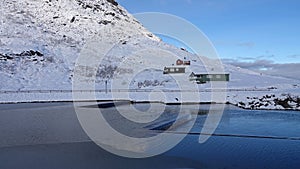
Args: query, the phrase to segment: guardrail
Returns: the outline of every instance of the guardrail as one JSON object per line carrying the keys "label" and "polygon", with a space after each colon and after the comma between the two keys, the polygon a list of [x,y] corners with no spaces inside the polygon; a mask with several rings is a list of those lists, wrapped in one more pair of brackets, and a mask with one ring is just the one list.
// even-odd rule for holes
{"label": "guardrail", "polygon": [[7,91],[0,91],[0,94],[7,94],[26,93],[70,93],[74,92],[78,93],[104,93],[109,92],[107,93],[122,92],[231,92],[236,91],[240,92],[255,91],[259,92],[260,91],[271,91],[271,89],[261,88],[251,88],[237,89],[231,88],[233,89],[211,89],[191,90],[177,90],[165,89],[161,90],[153,89],[114,89],[104,90],[106,89],[98,90],[31,90]]}

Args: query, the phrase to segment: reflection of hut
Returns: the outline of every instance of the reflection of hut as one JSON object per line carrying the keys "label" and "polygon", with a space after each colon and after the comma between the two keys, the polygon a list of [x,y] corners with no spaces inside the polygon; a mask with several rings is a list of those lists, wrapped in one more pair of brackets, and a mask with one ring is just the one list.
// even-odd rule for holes
{"label": "reflection of hut", "polygon": [[215,73],[211,74],[203,73],[194,73],[194,72],[190,75],[190,79],[191,81],[195,81],[199,84],[208,83],[206,82],[215,81],[221,81],[228,82],[230,78],[230,74],[226,73]]}
{"label": "reflection of hut", "polygon": [[164,70],[164,74],[178,74],[185,73],[185,67],[165,67]]}
{"label": "reflection of hut", "polygon": [[176,65],[191,65],[191,62],[189,61],[184,61],[179,59],[176,61]]}

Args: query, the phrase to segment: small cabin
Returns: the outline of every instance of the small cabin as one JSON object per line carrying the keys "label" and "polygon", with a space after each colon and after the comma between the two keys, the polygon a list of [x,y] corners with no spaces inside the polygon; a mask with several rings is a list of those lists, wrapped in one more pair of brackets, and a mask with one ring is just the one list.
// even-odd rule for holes
{"label": "small cabin", "polygon": [[211,74],[203,73],[195,73],[193,72],[190,76],[190,81],[195,81],[199,84],[202,84],[213,81],[219,81],[228,82],[230,79],[230,74],[228,73],[215,73]]}
{"label": "small cabin", "polygon": [[186,71],[185,72],[186,68],[184,67],[165,67],[164,70],[164,72],[162,73],[167,74],[184,74]]}
{"label": "small cabin", "polygon": [[183,65],[184,62],[182,62],[184,61],[179,59],[176,61],[176,65]]}
{"label": "small cabin", "polygon": [[178,66],[183,65],[187,66],[191,65],[191,61],[184,61],[180,59],[179,58],[176,62],[177,67]]}
{"label": "small cabin", "polygon": [[191,65],[191,61],[184,61],[183,65],[191,66],[189,65]]}

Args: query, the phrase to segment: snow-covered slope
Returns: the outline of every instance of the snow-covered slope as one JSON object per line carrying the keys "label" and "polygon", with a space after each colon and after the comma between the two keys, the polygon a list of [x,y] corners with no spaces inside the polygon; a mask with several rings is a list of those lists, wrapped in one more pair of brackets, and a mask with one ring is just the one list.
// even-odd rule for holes
{"label": "snow-covered slope", "polygon": [[[2,0],[0,6],[0,80],[1,102],[10,101],[71,100],[70,94],[59,93],[59,96],[50,95],[44,96],[31,95],[29,96],[10,93],[6,94],[2,91],[17,91],[40,90],[44,91],[55,90],[72,90],[72,81],[74,77],[74,68],[76,60],[89,40],[106,34],[112,42],[117,42],[115,48],[108,54],[106,59],[99,66],[96,83],[96,90],[105,89],[105,79],[111,85],[110,78],[119,78],[120,84],[129,85],[129,89],[181,89],[175,81],[186,81],[191,72],[204,72],[208,70],[218,71],[220,67],[215,61],[204,57],[199,58],[195,55],[170,45],[166,44],[146,29],[122,7],[113,0],[20,0],[16,1]],[[284,108],[278,105],[283,102],[273,100],[281,99],[285,102],[295,99],[291,104],[293,109],[299,109],[298,97],[300,92],[300,83],[296,80],[270,76],[258,73],[228,65],[223,65],[226,72],[230,73],[230,81],[222,87],[228,87],[227,99],[230,103],[249,108]],[[190,60],[192,64],[184,75],[179,76],[175,79],[162,73],[164,66],[172,66],[178,58]],[[147,100],[147,93],[135,93],[131,95],[131,100]],[[196,85],[200,92],[211,88],[211,83]],[[214,101],[206,91],[199,101],[208,102]],[[178,94],[169,94],[167,101],[174,101]],[[185,88],[193,88],[195,84],[187,81]],[[107,99],[107,95],[99,93],[99,99]],[[161,57],[162,51],[171,53],[166,57]],[[264,102],[263,106],[252,102],[254,100]],[[146,64],[149,67],[157,68],[160,70],[144,69]],[[130,74],[134,75],[135,79],[126,79]],[[268,102],[269,96],[274,96],[271,103]],[[119,70],[120,63],[125,64],[129,62]],[[144,54],[138,52],[148,48]],[[145,61],[140,55],[149,57]],[[203,61],[209,64],[203,65]]]}
{"label": "snow-covered slope", "polygon": [[[159,41],[160,40],[149,32],[123,8],[113,1],[101,0],[20,0],[16,1],[6,0],[2,0],[0,7],[0,67],[1,79],[0,90],[35,89],[49,89],[49,87],[58,86],[63,89],[70,88],[72,71],[77,57],[87,40],[92,38],[99,33],[104,33],[114,29],[115,34],[111,39],[117,40],[121,43],[132,40],[143,38],[147,40]],[[39,55],[34,54],[37,51]]]}

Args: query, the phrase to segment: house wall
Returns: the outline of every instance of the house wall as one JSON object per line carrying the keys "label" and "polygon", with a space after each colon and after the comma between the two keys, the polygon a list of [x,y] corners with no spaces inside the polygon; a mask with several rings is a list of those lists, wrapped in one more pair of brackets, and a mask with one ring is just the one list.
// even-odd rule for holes
{"label": "house wall", "polygon": [[213,75],[207,75],[206,78],[207,81],[229,81],[229,75],[227,74],[215,74]]}
{"label": "house wall", "polygon": [[185,73],[185,68],[173,67],[169,68],[165,68],[164,70],[164,74],[174,74]]}
{"label": "house wall", "polygon": [[195,75],[194,77],[190,77],[192,81],[196,81],[198,83],[204,83],[212,81],[229,81],[229,79],[230,75],[228,74],[202,74],[200,75]]}

